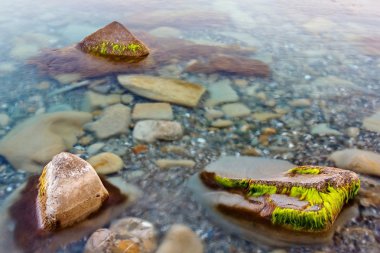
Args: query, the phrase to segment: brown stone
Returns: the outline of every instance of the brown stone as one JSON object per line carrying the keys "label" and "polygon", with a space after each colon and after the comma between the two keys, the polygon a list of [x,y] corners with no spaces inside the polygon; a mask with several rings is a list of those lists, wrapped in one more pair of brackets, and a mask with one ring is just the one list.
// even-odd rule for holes
{"label": "brown stone", "polygon": [[84,38],[78,45],[80,49],[84,52],[105,57],[109,57],[115,59],[130,59],[142,57],[146,56],[150,53],[148,47],[139,40],[127,29],[121,24],[115,21],[98,30],[92,34]]}
{"label": "brown stone", "polygon": [[97,211],[107,199],[109,195],[95,171],[90,164],[78,157],[72,154],[63,152],[53,157],[52,161],[46,165],[39,180],[38,204],[41,229],[49,231],[53,231],[60,228],[64,228],[72,225],[86,218],[91,214]]}
{"label": "brown stone", "polygon": [[223,72],[221,73],[235,74],[243,76],[249,76],[268,77],[270,74],[270,69],[268,65],[261,61],[247,58],[218,55],[220,56],[215,56],[208,61],[210,62],[202,62],[198,61],[192,64],[186,68],[185,72],[198,73],[202,73],[209,74]]}

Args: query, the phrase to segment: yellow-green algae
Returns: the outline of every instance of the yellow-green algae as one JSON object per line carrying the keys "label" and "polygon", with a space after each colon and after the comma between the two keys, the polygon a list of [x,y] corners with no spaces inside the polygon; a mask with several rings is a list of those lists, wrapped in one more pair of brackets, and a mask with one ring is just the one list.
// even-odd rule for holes
{"label": "yellow-green algae", "polygon": [[[324,230],[329,228],[335,220],[343,206],[351,199],[353,199],[359,190],[360,186],[360,181],[358,180],[350,184],[338,188],[328,185],[326,189],[320,190],[313,188],[308,188],[300,186],[284,187],[278,187],[275,185],[270,185],[250,179],[232,179],[215,175],[215,181],[222,186],[226,188],[238,188],[244,191],[247,196],[259,197],[265,195],[276,194],[283,194],[309,202],[309,206],[305,210],[300,210],[289,208],[276,207],[272,213],[271,220],[273,224],[289,227],[295,230],[312,231]],[[319,168],[301,167],[297,167],[288,171],[288,173],[309,174],[318,174],[321,172]]]}
{"label": "yellow-green algae", "polygon": [[105,56],[110,55],[120,56],[124,56],[126,51],[128,51],[134,53],[138,52],[138,51],[142,50],[141,46],[139,44],[131,43],[127,45],[115,43],[107,41],[103,41],[100,45],[94,46],[88,48],[86,49],[93,53],[98,54]]}
{"label": "yellow-green algae", "polygon": [[288,173],[295,174],[320,174],[321,171],[320,168],[314,167],[302,166],[300,167],[296,167],[289,170]]}

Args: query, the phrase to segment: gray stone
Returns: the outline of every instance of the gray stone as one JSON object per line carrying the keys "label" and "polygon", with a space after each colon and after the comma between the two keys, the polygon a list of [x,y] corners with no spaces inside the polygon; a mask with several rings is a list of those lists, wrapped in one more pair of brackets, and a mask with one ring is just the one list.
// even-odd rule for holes
{"label": "gray stone", "polygon": [[86,124],[85,127],[87,130],[95,132],[98,139],[103,139],[122,134],[129,132],[129,126],[131,119],[130,108],[124,105],[120,104],[116,104],[106,108],[103,113],[101,117],[97,121],[90,123]]}
{"label": "gray stone", "polygon": [[211,85],[208,89],[208,90],[210,94],[210,98],[206,101],[206,105],[209,106],[214,106],[219,104],[231,102],[235,102],[239,101],[239,97],[235,90],[233,89],[229,83],[223,82],[219,82],[221,83],[216,83]]}
{"label": "gray stone", "polygon": [[107,106],[115,104],[120,103],[121,99],[121,96],[117,94],[105,95],[97,93],[92,91],[89,91],[85,93],[85,97],[82,105],[82,109],[85,111],[92,111],[96,109],[107,107]]}
{"label": "gray stone", "polygon": [[141,142],[149,143],[153,143],[157,140],[177,140],[183,137],[183,129],[180,123],[171,121],[151,120],[144,120],[138,122],[135,126],[133,132],[133,136],[134,140]]}
{"label": "gray stone", "polygon": [[230,104],[227,104],[222,106],[222,110],[227,116],[232,117],[242,117],[250,115],[251,111],[250,110],[248,107],[241,103],[234,103]]}

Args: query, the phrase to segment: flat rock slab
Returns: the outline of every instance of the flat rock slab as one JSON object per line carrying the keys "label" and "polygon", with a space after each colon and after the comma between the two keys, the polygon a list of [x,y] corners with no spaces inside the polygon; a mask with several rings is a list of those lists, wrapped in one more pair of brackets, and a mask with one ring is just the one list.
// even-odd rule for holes
{"label": "flat rock slab", "polygon": [[122,134],[129,132],[129,126],[131,119],[131,112],[130,108],[122,104],[115,104],[105,109],[101,117],[97,121],[86,124],[85,128],[90,131],[94,131],[98,139],[103,139]]}
{"label": "flat rock slab", "polygon": [[163,169],[167,169],[177,167],[192,168],[195,166],[195,162],[192,160],[180,160],[162,159],[158,159],[160,160],[156,160],[155,163],[159,168]]}
{"label": "flat rock slab", "polygon": [[346,149],[332,153],[329,159],[333,161],[338,167],[351,170],[360,173],[377,176],[380,176],[380,154],[374,152],[356,149]]}
{"label": "flat rock slab", "polygon": [[214,106],[220,104],[231,102],[235,102],[239,101],[239,97],[235,90],[231,87],[231,85],[225,82],[219,82],[221,83],[216,83],[209,86],[208,89],[210,96],[210,98],[205,103],[209,106]]}
{"label": "flat rock slab", "polygon": [[199,101],[206,90],[204,87],[198,84],[187,82],[182,80],[143,75],[120,75],[117,77],[120,84],[125,88],[138,95],[154,100],[172,103],[190,107],[195,107],[198,105]]}
{"label": "flat rock slab", "polygon": [[241,103],[232,103],[230,104],[226,104],[221,107],[223,108],[221,108],[225,115],[231,117],[244,117],[250,115],[251,112],[249,108],[245,105]]}
{"label": "flat rock slab", "polygon": [[21,123],[14,128],[0,141],[0,153],[11,163],[14,168],[31,172],[41,172],[44,166],[51,160],[53,156],[63,151],[71,149],[77,141],[77,137],[84,133],[82,127],[87,122],[91,121],[92,115],[89,113],[72,111],[62,112],[49,113],[36,116],[30,118]]}
{"label": "flat rock slab", "polygon": [[148,119],[155,120],[173,120],[173,113],[171,105],[167,103],[139,103],[135,105],[135,106],[132,113],[132,119],[137,121],[138,120],[144,120]]}
{"label": "flat rock slab", "polygon": [[183,129],[181,124],[177,122],[172,121],[154,120],[144,120],[138,122],[135,126],[133,132],[133,137],[135,141],[147,143],[152,143],[158,140],[177,140],[183,137]]}

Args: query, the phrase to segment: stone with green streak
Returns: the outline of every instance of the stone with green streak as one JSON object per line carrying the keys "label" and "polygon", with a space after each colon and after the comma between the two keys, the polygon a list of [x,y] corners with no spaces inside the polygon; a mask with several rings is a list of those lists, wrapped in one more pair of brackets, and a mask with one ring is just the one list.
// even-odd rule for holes
{"label": "stone with green streak", "polygon": [[150,53],[148,47],[139,40],[127,29],[121,24],[115,21],[98,30],[92,34],[83,39],[78,45],[78,46],[83,52],[104,57],[111,58],[115,60],[119,60],[141,58],[146,56]]}
{"label": "stone with green streak", "polygon": [[333,224],[345,204],[356,196],[360,187],[360,181],[357,175],[353,172],[331,167],[307,166],[301,166],[290,169],[286,172],[275,177],[263,178],[261,179],[232,177],[231,175],[226,176],[221,173],[207,171],[201,172],[201,178],[204,183],[209,186],[231,192],[240,194],[251,203],[254,203],[255,208],[250,211],[259,217],[266,218],[270,220],[272,224],[281,226],[292,230],[301,231],[325,231],[332,227]]}

